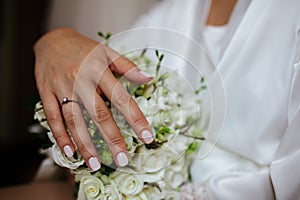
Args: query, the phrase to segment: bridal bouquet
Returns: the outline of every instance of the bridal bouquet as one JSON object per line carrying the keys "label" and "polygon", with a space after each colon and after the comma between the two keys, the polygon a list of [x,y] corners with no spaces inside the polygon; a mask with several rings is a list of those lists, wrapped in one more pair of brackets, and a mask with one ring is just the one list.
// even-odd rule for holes
{"label": "bridal bouquet", "polygon": [[185,183],[190,182],[189,168],[202,139],[202,132],[198,125],[200,120],[199,110],[201,102],[198,97],[199,93],[205,89],[204,79],[201,79],[198,90],[193,90],[184,87],[180,78],[175,72],[168,69],[163,69],[162,64],[164,55],[157,51],[152,51],[158,62],[153,63],[146,55],[146,49],[138,55],[128,55],[129,60],[130,59],[148,73],[153,75],[153,80],[148,83],[140,85],[136,85],[119,76],[119,80],[131,95],[140,107],[152,128],[155,135],[154,141],[150,144],[145,144],[140,141],[123,116],[110,102],[106,102],[125,140],[130,157],[129,165],[125,167],[117,167],[114,162],[107,145],[93,122],[84,108],[82,108],[85,120],[91,136],[102,162],[101,169],[95,172],[89,171],[78,151],[73,158],[66,157],[63,152],[59,149],[48,125],[42,104],[40,102],[36,104],[35,113],[34,117],[39,121],[42,126],[48,129],[48,135],[53,145],[47,149],[48,153],[55,163],[60,166],[69,168],[74,177],[76,185],[75,189],[78,199],[128,199],[132,200],[137,199],[180,199],[180,187]]}

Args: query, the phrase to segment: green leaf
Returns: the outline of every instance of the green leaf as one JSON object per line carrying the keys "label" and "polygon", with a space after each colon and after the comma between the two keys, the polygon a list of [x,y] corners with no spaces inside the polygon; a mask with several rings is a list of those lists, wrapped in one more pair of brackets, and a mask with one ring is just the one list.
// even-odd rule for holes
{"label": "green leaf", "polygon": [[164,54],[161,54],[159,58],[160,63],[163,59],[164,57]]}
{"label": "green leaf", "polygon": [[104,164],[102,164],[100,170],[99,170],[101,174],[102,174],[109,176],[113,171],[114,173],[115,169]]}
{"label": "green leaf", "polygon": [[105,39],[107,40],[111,37],[111,33],[109,31],[106,35]]}
{"label": "green leaf", "polygon": [[103,38],[104,38],[104,34],[102,32],[98,32],[98,35]]}
{"label": "green leaf", "polygon": [[159,51],[157,50],[155,50],[156,57],[159,58]]}

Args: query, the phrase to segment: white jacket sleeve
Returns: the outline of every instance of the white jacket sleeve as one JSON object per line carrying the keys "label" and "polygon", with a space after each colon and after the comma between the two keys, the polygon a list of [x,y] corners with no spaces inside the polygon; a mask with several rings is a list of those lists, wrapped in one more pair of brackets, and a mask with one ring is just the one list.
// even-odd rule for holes
{"label": "white jacket sleeve", "polygon": [[300,199],[300,139],[300,79],[300,61],[294,65],[294,73],[292,81],[292,86],[290,95],[289,116],[289,125],[281,141],[281,143],[277,153],[276,160],[272,164],[270,168],[270,172],[273,185],[276,197],[276,199],[281,200],[289,200]]}
{"label": "white jacket sleeve", "polygon": [[207,185],[200,189],[201,191],[205,191],[208,199],[237,199],[250,200],[254,199],[259,200],[273,199],[280,200],[299,200],[300,198],[300,138],[299,136],[300,132],[300,111],[298,111],[285,132],[278,150],[276,160],[270,165],[269,169],[265,169],[254,173],[236,174],[225,174],[211,179]]}
{"label": "white jacket sleeve", "polygon": [[255,172],[243,172],[229,171],[220,175],[216,175],[207,182],[203,184],[186,185],[183,189],[183,199],[209,199],[213,200],[226,199],[260,200],[270,200],[274,199],[279,200],[300,200],[300,194],[300,123],[300,64],[299,62],[295,64],[295,66],[293,77],[291,85],[289,106],[288,123],[287,127],[280,142],[280,144],[274,160],[269,167],[264,168]]}

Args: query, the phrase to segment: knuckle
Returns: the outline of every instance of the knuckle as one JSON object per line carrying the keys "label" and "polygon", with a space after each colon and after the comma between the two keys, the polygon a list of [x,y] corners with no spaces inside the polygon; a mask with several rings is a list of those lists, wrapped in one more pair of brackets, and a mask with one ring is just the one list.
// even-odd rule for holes
{"label": "knuckle", "polygon": [[80,116],[76,114],[72,113],[68,114],[65,117],[66,124],[67,124],[69,128],[73,128],[77,126],[80,126],[82,122],[82,120]]}
{"label": "knuckle", "polygon": [[114,148],[118,147],[119,149],[122,145],[123,147],[124,141],[122,138],[123,137],[115,137],[113,138],[109,138],[111,139],[107,142],[109,146],[113,146]]}
{"label": "knuckle", "polygon": [[124,61],[124,65],[127,70],[128,70],[135,66],[130,60],[126,59]]}
{"label": "knuckle", "polygon": [[61,134],[54,134],[55,139],[56,141],[59,145],[59,146],[63,147],[64,145],[65,144],[66,144],[68,139],[65,135]]}
{"label": "knuckle", "polygon": [[80,153],[84,156],[85,156],[89,157],[87,156],[91,154],[90,151],[91,147],[92,149],[92,145],[82,143],[78,143],[80,144],[77,144],[78,149]]}
{"label": "knuckle", "polygon": [[139,117],[135,119],[134,120],[134,124],[137,126],[142,127],[147,126],[148,122],[147,121],[144,117]]}
{"label": "knuckle", "polygon": [[95,120],[100,123],[103,122],[108,121],[110,118],[110,113],[107,111],[101,108],[97,108],[95,112]]}
{"label": "knuckle", "polygon": [[59,120],[57,120],[61,118],[60,114],[53,112],[48,112],[47,115],[47,119],[48,123],[52,125],[52,126],[58,123]]}
{"label": "knuckle", "polygon": [[118,106],[123,106],[130,103],[131,97],[128,93],[121,93],[117,94],[115,98],[116,98],[115,100],[115,104],[120,105]]}

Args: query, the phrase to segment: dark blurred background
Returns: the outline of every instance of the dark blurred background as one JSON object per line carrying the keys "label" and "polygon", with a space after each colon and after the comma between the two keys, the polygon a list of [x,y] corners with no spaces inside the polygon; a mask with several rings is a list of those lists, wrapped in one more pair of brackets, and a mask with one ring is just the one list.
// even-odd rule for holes
{"label": "dark blurred background", "polygon": [[38,155],[39,142],[37,142],[37,138],[28,132],[28,127],[34,123],[33,118],[33,110],[35,102],[39,99],[35,85],[33,72],[34,68],[34,55],[32,49],[34,42],[46,31],[45,22],[48,12],[49,0],[29,0],[25,1],[19,0],[0,0],[0,19],[1,23],[0,30],[1,59],[0,86],[1,97],[0,102],[0,148],[1,172],[0,187],[26,183],[32,180],[37,169],[44,156]]}
{"label": "dark blurred background", "polygon": [[145,1],[135,0],[91,0],[87,1],[83,0],[0,0],[0,48],[1,52],[0,85],[0,149],[1,169],[0,187],[4,187],[29,183],[33,180],[39,166],[44,157],[38,153],[43,139],[29,132],[29,127],[35,123],[33,116],[34,105],[39,99],[35,84],[34,73],[34,62],[33,45],[44,33],[51,29],[58,27],[67,26],[72,28],[84,35],[98,40],[97,31],[116,33],[128,29],[133,22],[142,14],[146,12],[152,5],[161,0],[149,0]]}

